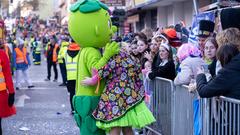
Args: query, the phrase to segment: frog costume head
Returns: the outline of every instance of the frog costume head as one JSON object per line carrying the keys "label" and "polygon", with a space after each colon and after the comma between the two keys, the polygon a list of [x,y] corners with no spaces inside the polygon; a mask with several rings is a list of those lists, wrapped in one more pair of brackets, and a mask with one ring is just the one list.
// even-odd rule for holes
{"label": "frog costume head", "polygon": [[78,0],[75,4],[71,6],[70,11],[71,9],[71,13],[69,19],[69,30],[71,37],[82,47],[80,48],[88,47],[92,47],[99,48],[103,47],[108,43],[109,43],[114,32],[116,32],[116,27],[111,25],[113,24],[112,23],[108,12],[108,7],[104,4],[99,1],[95,0]]}

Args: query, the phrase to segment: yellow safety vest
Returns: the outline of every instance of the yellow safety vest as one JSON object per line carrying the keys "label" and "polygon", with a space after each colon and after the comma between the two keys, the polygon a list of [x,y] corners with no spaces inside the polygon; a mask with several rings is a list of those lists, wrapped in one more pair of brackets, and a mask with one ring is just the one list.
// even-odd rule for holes
{"label": "yellow safety vest", "polygon": [[66,53],[65,61],[67,73],[67,80],[76,80],[77,76],[77,65],[79,53],[73,58],[71,57]]}
{"label": "yellow safety vest", "polygon": [[63,63],[63,59],[67,51],[69,44],[69,42],[62,42],[61,45],[58,55],[58,63]]}

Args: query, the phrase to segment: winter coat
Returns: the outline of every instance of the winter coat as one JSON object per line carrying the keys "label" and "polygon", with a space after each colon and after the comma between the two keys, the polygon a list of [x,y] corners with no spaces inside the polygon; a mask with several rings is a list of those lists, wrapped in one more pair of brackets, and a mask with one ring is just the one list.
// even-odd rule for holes
{"label": "winter coat", "polygon": [[179,71],[174,81],[174,84],[177,85],[189,84],[191,80],[192,79],[196,79],[197,73],[197,69],[203,67],[201,66],[205,66],[206,64],[202,58],[198,57],[189,57],[191,56],[188,57],[181,62],[183,63],[181,63],[178,71]]}
{"label": "winter coat", "polygon": [[205,97],[207,98],[217,96],[224,96],[237,99],[240,99],[240,58],[240,54],[239,54],[233,58],[225,67],[220,70],[214,79],[207,83],[206,76],[203,74],[199,74],[197,77],[197,89],[200,96],[201,97]]}
{"label": "winter coat", "polygon": [[166,78],[171,80],[175,80],[174,79],[176,75],[175,69],[175,65],[173,61],[168,61],[165,65],[161,66],[160,65],[161,61],[160,57],[159,59],[154,59],[152,66],[152,73],[151,71],[148,75],[148,78],[152,80],[156,77],[161,77]]}

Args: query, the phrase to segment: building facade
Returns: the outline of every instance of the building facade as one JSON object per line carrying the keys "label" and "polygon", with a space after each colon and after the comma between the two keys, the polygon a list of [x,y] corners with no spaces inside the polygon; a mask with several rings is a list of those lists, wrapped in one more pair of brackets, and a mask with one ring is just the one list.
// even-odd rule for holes
{"label": "building facade", "polygon": [[130,25],[130,31],[137,32],[135,31],[140,31],[145,28],[152,28],[153,30],[157,28],[163,28],[167,26],[174,25],[181,21],[185,22],[186,26],[191,26],[192,18],[192,17],[194,13],[193,1],[191,0],[157,0],[153,1],[147,0],[149,1],[139,0],[134,0],[136,1],[128,0],[126,4],[126,8],[128,12],[128,17],[127,21]]}
{"label": "building facade", "polygon": [[[157,28],[165,28],[163,27],[174,25],[182,21],[185,23],[186,27],[191,27],[194,14],[196,14],[197,11],[202,12],[206,11],[211,10],[222,4],[226,4],[227,7],[227,2],[229,3],[229,1],[225,0],[126,0],[126,9],[128,13],[128,17],[126,21],[129,25],[130,32],[133,32],[140,31],[145,28],[152,28],[153,30]],[[195,8],[194,6],[194,1],[196,4]],[[233,2],[232,0],[230,3],[232,4]]]}
{"label": "building facade", "polygon": [[9,0],[0,0],[0,16],[8,16],[9,14]]}

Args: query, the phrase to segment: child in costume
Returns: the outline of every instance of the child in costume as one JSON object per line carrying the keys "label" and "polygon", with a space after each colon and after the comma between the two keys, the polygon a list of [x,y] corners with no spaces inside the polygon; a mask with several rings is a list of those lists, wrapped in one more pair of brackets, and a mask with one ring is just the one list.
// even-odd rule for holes
{"label": "child in costume", "polygon": [[104,67],[97,71],[93,71],[93,78],[87,78],[81,82],[85,85],[94,85],[102,79],[106,79],[107,83],[106,82],[106,87],[102,95],[97,107],[93,112],[93,116],[97,121],[97,126],[102,129],[109,131],[110,129],[110,134],[116,135],[120,135],[121,129],[124,134],[133,134],[132,127],[137,128],[142,128],[151,123],[155,121],[154,117],[145,104],[144,99],[145,92],[143,84],[141,69],[141,65],[136,63],[131,57],[125,50],[121,50],[119,54],[114,56]]}
{"label": "child in costume", "polygon": [[[112,26],[111,20],[108,11],[108,7],[104,4],[99,1],[93,0],[79,0],[70,8],[71,12],[69,18],[69,22],[68,26],[70,35],[78,45],[80,45],[81,49],[77,63],[76,93],[73,99],[73,105],[75,112],[74,117],[80,129],[81,135],[103,135],[106,133],[96,126],[96,120],[92,116],[92,112],[97,106],[102,92],[105,86],[105,81],[101,80],[98,93],[95,94],[96,86],[84,86],[80,83],[86,76],[91,76],[91,72],[93,68],[98,69],[102,68],[106,64],[110,58],[119,52],[119,45],[115,42],[110,43],[111,37],[116,30],[116,27]],[[99,49],[105,47],[105,50],[103,54],[101,54]]]}
{"label": "child in costume", "polygon": [[2,135],[2,131],[1,122],[2,118],[5,118],[13,115],[16,114],[16,109],[14,105],[13,106],[14,100],[14,89],[11,72],[10,63],[10,62],[5,52],[6,51],[0,50],[0,135]]}

